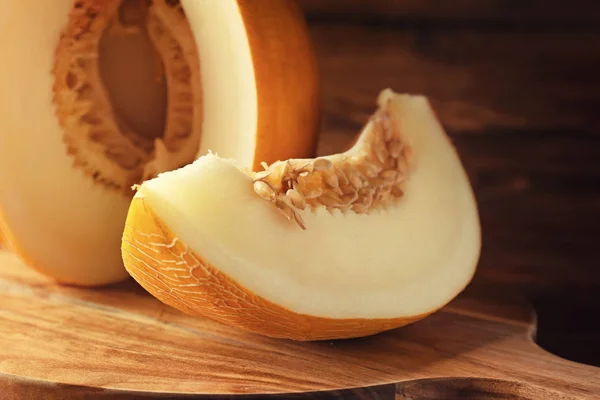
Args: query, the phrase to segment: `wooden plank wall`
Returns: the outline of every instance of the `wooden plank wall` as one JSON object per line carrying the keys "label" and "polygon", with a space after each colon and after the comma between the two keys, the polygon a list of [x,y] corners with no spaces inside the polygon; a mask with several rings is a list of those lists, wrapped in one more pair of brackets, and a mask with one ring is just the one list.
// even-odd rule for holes
{"label": "wooden plank wall", "polygon": [[572,24],[596,25],[600,16],[600,8],[596,0],[572,0],[568,2],[556,0],[401,0],[297,0],[305,10],[309,18],[326,18],[342,20],[390,20],[399,21],[450,22],[455,21],[496,23],[501,22],[513,24],[522,23],[551,26],[562,26]]}
{"label": "wooden plank wall", "polygon": [[322,70],[325,108],[329,113],[344,112],[341,98],[361,106],[360,121],[369,111],[373,96],[383,86],[392,86],[398,90],[428,94],[438,105],[441,116],[451,129],[463,131],[477,130],[484,126],[503,128],[531,127],[549,129],[597,129],[599,122],[597,110],[600,98],[600,2],[593,0],[577,0],[567,3],[556,1],[521,0],[458,0],[454,1],[420,0],[298,0],[305,10],[313,31]]}

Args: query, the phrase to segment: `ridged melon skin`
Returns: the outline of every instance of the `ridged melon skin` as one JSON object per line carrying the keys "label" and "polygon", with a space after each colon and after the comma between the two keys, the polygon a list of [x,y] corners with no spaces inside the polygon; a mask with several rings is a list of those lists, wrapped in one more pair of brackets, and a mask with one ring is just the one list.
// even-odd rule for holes
{"label": "ridged melon skin", "polygon": [[[326,318],[298,313],[269,301],[244,287],[197,255],[172,233],[155,214],[142,196],[135,196],[131,204],[123,237],[122,251],[125,264],[129,272],[141,286],[162,302],[193,316],[208,317],[217,321],[269,337],[289,339],[299,341],[308,341],[362,337],[406,325],[426,317],[433,312],[408,317],[367,319],[363,318],[346,318],[340,319]],[[183,297],[180,291],[174,292],[171,288],[187,288],[191,288]],[[152,238],[150,247],[147,242],[139,240],[143,237]],[[187,264],[179,269],[172,266],[180,264],[183,259]]]}

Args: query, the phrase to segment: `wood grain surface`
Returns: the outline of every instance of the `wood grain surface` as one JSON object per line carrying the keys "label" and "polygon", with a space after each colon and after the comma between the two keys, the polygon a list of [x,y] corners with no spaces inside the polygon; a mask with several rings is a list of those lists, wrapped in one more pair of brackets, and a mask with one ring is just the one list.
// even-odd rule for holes
{"label": "wood grain surface", "polygon": [[[59,286],[27,268],[12,253],[1,251],[0,260],[0,385],[5,388],[2,399],[21,399],[32,393],[55,399],[101,396],[153,396],[241,394],[284,394],[359,388],[363,391],[348,391],[348,396],[405,393],[431,392],[452,393],[462,387],[500,397],[504,394],[514,396],[546,390],[554,398],[591,398],[600,391],[600,373],[598,368],[564,360],[550,354],[536,346],[532,340],[532,316],[525,305],[494,297],[472,299],[467,293],[430,318],[401,329],[362,339],[306,343],[269,339],[234,329],[200,318],[190,318],[157,301],[131,281],[107,288],[90,290]],[[446,378],[433,386],[432,379]],[[428,379],[420,389],[418,380]]]}

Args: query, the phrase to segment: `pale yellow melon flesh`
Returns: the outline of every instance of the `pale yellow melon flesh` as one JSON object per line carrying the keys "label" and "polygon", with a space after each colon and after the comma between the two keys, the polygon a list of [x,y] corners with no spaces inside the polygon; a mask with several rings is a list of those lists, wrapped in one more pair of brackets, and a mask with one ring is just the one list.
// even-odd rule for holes
{"label": "pale yellow melon flesh", "polygon": [[[207,316],[229,324],[271,336],[308,340],[359,336],[399,326],[420,318],[440,308],[461,292],[473,276],[480,252],[480,230],[477,208],[470,184],[456,152],[425,97],[398,95],[386,90],[380,97],[380,106],[388,104],[403,138],[413,148],[413,158],[402,198],[364,213],[329,211],[323,207],[299,211],[306,226],[306,231],[281,216],[272,205],[254,193],[252,177],[236,168],[233,162],[210,154],[181,169],[163,174],[139,187],[130,211],[123,239],[123,255],[127,269],[139,283],[161,300],[191,314]],[[361,138],[346,154],[351,154],[361,146]]]}
{"label": "pale yellow melon flesh", "polygon": [[[53,71],[57,64],[55,55],[75,4],[74,0],[19,0],[0,3],[0,158],[0,223],[13,248],[33,267],[61,282],[80,285],[101,285],[129,278],[120,257],[120,242],[126,216],[133,192],[128,183],[116,188],[91,170],[83,170],[65,143],[64,126],[73,117],[57,109],[54,92],[56,84]],[[180,149],[175,151],[162,142],[148,143],[153,152],[147,157],[152,170],[163,171],[179,167],[182,159],[192,161],[209,146],[224,156],[237,158],[241,166],[251,168],[263,160],[286,156],[311,156],[316,141],[315,64],[302,17],[288,0],[278,0],[258,9],[254,2],[220,0],[200,6],[200,1],[182,2],[182,9],[188,18],[201,63],[202,89],[201,93],[203,121],[195,115],[194,138],[188,142],[179,137]],[[114,108],[126,115],[130,126],[144,130],[149,140],[160,134],[160,126],[170,123],[159,109],[173,106],[165,96],[165,82],[158,82],[154,90],[147,90],[153,72],[162,70],[147,38],[132,39],[126,31],[122,39],[112,38],[102,41],[100,73],[107,83],[116,88],[111,93]],[[268,82],[257,78],[272,74],[271,87],[280,91],[292,71],[305,83],[301,90],[292,91],[297,95],[296,110],[264,90]],[[274,131],[265,121],[276,120],[282,117],[296,128],[270,141]],[[82,0],[93,7],[115,7],[121,0]],[[264,32],[259,29],[273,21],[284,20],[286,25]],[[118,56],[127,54],[141,62],[126,65]],[[303,67],[288,72],[283,60]],[[130,68],[145,66],[150,70],[134,74]],[[172,26],[174,37],[181,33],[182,25]],[[163,8],[174,1],[153,0]],[[168,95],[188,96],[188,93],[173,92]],[[121,46],[130,46],[140,51],[132,52]],[[230,120],[244,122],[236,126],[230,124]],[[230,99],[233,108],[228,108],[224,101]],[[280,51],[274,50],[290,48],[290,54]],[[129,4],[140,3],[136,0],[125,0]],[[262,52],[272,56],[261,58]],[[198,108],[197,97],[193,106]]]}
{"label": "pale yellow melon flesh", "polygon": [[318,97],[318,75],[316,59],[301,10],[293,0],[219,0],[181,0],[194,34],[202,62],[204,110],[203,133],[199,156],[213,151],[224,157],[234,159],[238,166],[258,169],[261,162],[270,163],[279,159],[311,156],[316,146],[319,102]]}
{"label": "pale yellow melon flesh", "polygon": [[3,1],[0,12],[0,46],[2,53],[0,80],[0,216],[14,248],[26,257],[30,264],[66,282],[91,283],[103,283],[126,279],[126,274],[117,251],[119,244],[118,232],[122,230],[128,203],[121,193],[107,190],[73,167],[73,159],[67,156],[62,129],[58,121],[52,99],[54,55],[61,31],[67,22],[67,17],[72,4],[72,0],[43,1]]}

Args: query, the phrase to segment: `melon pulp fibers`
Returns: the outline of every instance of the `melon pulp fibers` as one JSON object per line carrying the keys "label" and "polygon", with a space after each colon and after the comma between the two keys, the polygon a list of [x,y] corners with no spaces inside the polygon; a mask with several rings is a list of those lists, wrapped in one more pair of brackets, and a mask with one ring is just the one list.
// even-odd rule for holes
{"label": "melon pulp fibers", "polygon": [[[316,85],[314,59],[302,16],[289,0],[270,1],[262,8],[254,2],[230,0],[181,2],[169,0],[15,0],[0,2],[0,46],[2,53],[0,76],[0,224],[16,252],[31,266],[61,282],[80,285],[102,285],[128,278],[120,256],[120,240],[133,191],[130,186],[162,172],[191,163],[210,146],[224,155],[238,158],[240,166],[251,168],[279,157],[310,156],[314,148],[317,116],[315,101]],[[302,83],[289,86],[295,100],[285,103],[277,95],[292,73]],[[238,114],[246,129],[232,126],[222,99],[232,99],[231,112]],[[288,62],[297,66],[291,73],[286,67]],[[273,129],[288,124],[289,130]]]}
{"label": "melon pulp fibers", "polygon": [[[123,238],[123,256],[126,268],[139,283],[160,300],[190,314],[207,316],[228,324],[270,336],[306,340],[363,336],[406,324],[434,312],[455,297],[472,279],[480,253],[480,229],[476,203],[467,177],[456,152],[425,97],[396,94],[387,90],[380,95],[379,106],[385,112],[380,122],[370,120],[353,148],[344,153],[327,158],[340,178],[352,176],[352,165],[342,165],[342,159],[355,166],[364,184],[357,192],[375,193],[371,209],[358,212],[338,204],[325,205],[324,200],[306,198],[315,205],[293,209],[300,215],[306,230],[277,211],[276,200],[260,197],[254,189],[258,174],[241,170],[230,160],[210,154],[183,168],[163,174],[139,186],[130,209]],[[388,153],[395,153],[392,143],[402,143],[411,159],[393,161],[377,155],[379,139],[388,136]],[[385,164],[407,173],[395,180],[389,190],[371,190],[378,185],[387,186]],[[312,164],[304,179],[318,175],[327,161],[291,160],[293,165]],[[320,178],[322,192],[336,192],[329,178]],[[359,204],[362,200],[344,189],[342,199]],[[367,164],[375,165],[376,173],[366,168]]]}

